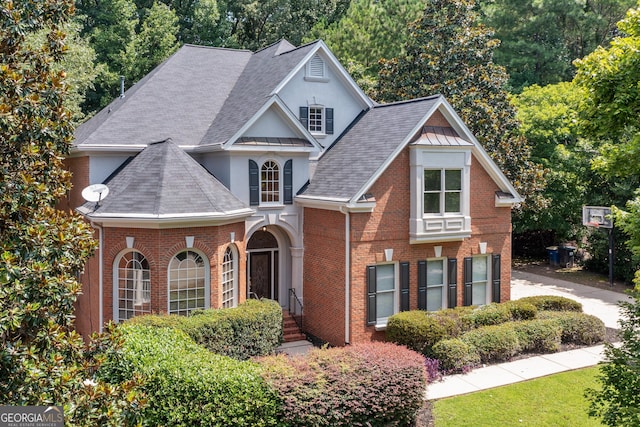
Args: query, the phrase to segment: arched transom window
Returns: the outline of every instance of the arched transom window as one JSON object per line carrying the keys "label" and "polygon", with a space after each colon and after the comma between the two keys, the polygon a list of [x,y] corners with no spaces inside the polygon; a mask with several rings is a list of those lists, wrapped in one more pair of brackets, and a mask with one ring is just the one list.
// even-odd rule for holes
{"label": "arched transom window", "polygon": [[205,261],[198,253],[188,250],[179,253],[173,257],[169,265],[169,313],[185,315],[196,309],[203,309],[209,307],[206,267]]}
{"label": "arched transom window", "polygon": [[235,307],[237,304],[237,259],[235,252],[230,245],[226,250],[224,256],[222,266],[222,307],[225,308]]}
{"label": "arched transom window", "polygon": [[129,319],[137,315],[146,314],[151,312],[151,295],[150,272],[149,264],[146,258],[139,251],[130,251],[123,254],[119,259],[117,263],[117,317],[113,316],[115,321],[119,321]]}
{"label": "arched transom window", "polygon": [[273,161],[267,161],[262,165],[261,172],[261,203],[278,203],[280,200],[280,181],[279,168],[277,163]]}

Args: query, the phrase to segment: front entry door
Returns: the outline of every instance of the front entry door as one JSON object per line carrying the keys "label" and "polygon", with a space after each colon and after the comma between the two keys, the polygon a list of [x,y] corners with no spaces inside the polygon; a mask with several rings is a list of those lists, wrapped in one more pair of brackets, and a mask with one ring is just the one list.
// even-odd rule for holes
{"label": "front entry door", "polygon": [[272,259],[271,261],[272,252],[251,252],[250,257],[250,278],[251,288],[250,290],[256,297],[261,298],[273,299],[272,272]]}

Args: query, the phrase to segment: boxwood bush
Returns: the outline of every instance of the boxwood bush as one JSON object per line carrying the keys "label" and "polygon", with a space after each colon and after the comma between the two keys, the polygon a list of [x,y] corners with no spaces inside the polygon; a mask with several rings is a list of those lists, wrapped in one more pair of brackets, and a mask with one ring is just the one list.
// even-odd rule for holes
{"label": "boxwood bush", "polygon": [[440,362],[440,368],[444,374],[465,372],[472,369],[480,364],[480,356],[476,348],[472,345],[458,338],[453,338],[440,341],[433,346],[434,357]]}
{"label": "boxwood bush", "polygon": [[560,296],[546,295],[542,295],[540,296],[533,296],[520,298],[518,301],[527,302],[535,306],[540,311],[569,311],[582,312],[582,304],[572,299]]}
{"label": "boxwood bush", "polygon": [[530,320],[535,318],[538,311],[537,307],[529,302],[520,299],[518,300],[512,300],[501,303],[509,310],[510,314],[512,320]]}
{"label": "boxwood bush", "polygon": [[562,342],[567,344],[590,345],[602,342],[606,336],[606,328],[603,321],[592,315],[576,312],[566,312],[544,311],[539,313],[538,317],[542,319],[553,319],[560,326],[562,337]]}
{"label": "boxwood bush", "polygon": [[454,328],[453,324],[454,320],[445,317],[441,318],[433,316],[430,316],[428,312],[420,310],[408,311],[400,312],[390,317],[387,324],[386,335],[387,340],[397,344],[406,346],[408,348],[426,355],[431,355],[431,347],[437,342],[448,337],[448,332]]}
{"label": "boxwood bush", "polygon": [[273,354],[281,341],[282,335],[282,309],[276,301],[270,300],[248,300],[235,308],[201,310],[193,312],[191,316],[163,315],[154,315],[135,317],[128,322],[159,327],[171,327],[184,331],[198,343],[215,353],[228,356],[240,360],[245,360],[251,357]]}
{"label": "boxwood bush", "polygon": [[518,338],[522,352],[550,353],[555,352],[559,350],[561,342],[561,327],[554,319],[534,319],[512,323]]}
{"label": "boxwood bush", "polygon": [[426,383],[424,357],[406,348],[389,343],[374,342],[354,345],[342,348],[317,349],[304,356],[290,357],[283,355],[261,358],[260,362],[264,368],[264,379],[278,392],[283,403],[280,414],[285,423],[292,426],[372,426],[411,425],[418,410],[422,407]]}
{"label": "boxwood bush", "polygon": [[512,324],[508,323],[497,325],[485,326],[469,331],[460,337],[463,341],[476,348],[482,362],[485,363],[504,361],[509,359],[518,353],[521,349],[518,337]]}
{"label": "boxwood bush", "polygon": [[512,319],[510,310],[508,306],[504,304],[494,303],[489,304],[477,307],[470,313],[470,317],[476,327],[501,324],[506,322]]}
{"label": "boxwood bush", "polygon": [[143,382],[142,390],[146,395],[147,401],[142,410],[143,425],[156,426],[164,425],[201,426],[279,426],[278,414],[280,403],[278,397],[262,378],[260,366],[252,362],[241,362],[225,356],[214,354],[197,344],[183,332],[177,329],[128,324],[122,327],[124,341],[122,358],[114,363],[108,360],[102,367],[102,374],[115,379],[121,376],[129,376],[136,372],[141,375]]}

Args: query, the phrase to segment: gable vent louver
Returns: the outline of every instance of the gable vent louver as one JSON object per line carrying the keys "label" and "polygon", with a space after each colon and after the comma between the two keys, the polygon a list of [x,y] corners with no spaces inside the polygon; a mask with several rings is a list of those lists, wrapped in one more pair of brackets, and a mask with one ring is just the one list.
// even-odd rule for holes
{"label": "gable vent louver", "polygon": [[317,78],[325,78],[324,67],[324,61],[318,54],[314,55],[309,64],[309,76]]}

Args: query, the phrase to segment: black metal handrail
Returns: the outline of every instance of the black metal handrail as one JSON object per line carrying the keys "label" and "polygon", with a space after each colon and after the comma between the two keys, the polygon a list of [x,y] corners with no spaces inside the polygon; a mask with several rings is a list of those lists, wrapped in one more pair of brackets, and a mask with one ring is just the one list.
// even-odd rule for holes
{"label": "black metal handrail", "polygon": [[293,288],[289,288],[289,313],[295,321],[298,327],[303,331],[303,305]]}

